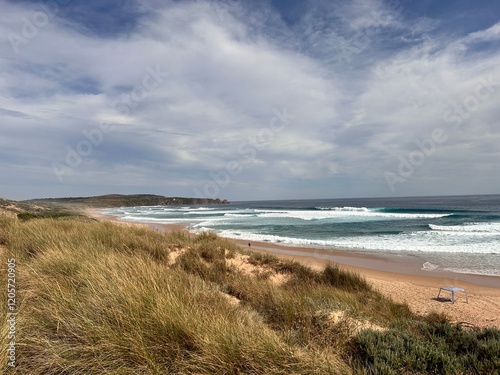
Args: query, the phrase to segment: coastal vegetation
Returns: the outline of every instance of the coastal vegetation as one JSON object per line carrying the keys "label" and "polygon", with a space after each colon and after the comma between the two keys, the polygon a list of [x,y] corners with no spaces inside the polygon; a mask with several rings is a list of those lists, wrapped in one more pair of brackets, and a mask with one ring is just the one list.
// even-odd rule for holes
{"label": "coastal vegetation", "polygon": [[143,206],[151,206],[160,205],[164,206],[173,205],[198,205],[225,204],[230,203],[226,200],[205,198],[167,197],[159,195],[145,194],[133,194],[129,195],[115,194],[110,194],[101,196],[83,197],[54,198],[38,199],[26,201],[26,203],[47,205],[46,204],[70,206],[76,207],[84,205],[86,207],[120,207]]}
{"label": "coastal vegetation", "polygon": [[[3,272],[10,258],[16,260],[16,334],[15,367],[10,368],[6,356],[0,356],[0,367],[16,374],[323,374],[494,374],[500,372],[500,330],[469,330],[449,323],[444,315],[415,316],[405,304],[397,303],[375,290],[360,276],[332,265],[318,271],[299,263],[249,251],[209,232],[194,236],[182,231],[165,233],[143,226],[101,222],[78,215],[46,214],[30,217],[0,214],[0,252]],[[1,327],[1,349],[4,354],[9,349],[8,324]],[[5,291],[0,298],[2,307],[9,305]],[[7,290],[7,277],[1,277],[0,288]]]}

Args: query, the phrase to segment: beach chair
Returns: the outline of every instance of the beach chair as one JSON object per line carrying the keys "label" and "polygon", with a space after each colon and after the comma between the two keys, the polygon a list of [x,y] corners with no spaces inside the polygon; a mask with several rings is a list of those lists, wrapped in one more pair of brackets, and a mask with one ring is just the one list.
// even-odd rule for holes
{"label": "beach chair", "polygon": [[451,292],[452,297],[451,299],[453,304],[455,301],[455,293],[460,292],[464,292],[465,294],[467,304],[468,302],[468,296],[466,291],[464,288],[454,287],[449,286],[447,287],[441,287],[437,296],[437,299],[439,299],[441,291],[446,291]]}

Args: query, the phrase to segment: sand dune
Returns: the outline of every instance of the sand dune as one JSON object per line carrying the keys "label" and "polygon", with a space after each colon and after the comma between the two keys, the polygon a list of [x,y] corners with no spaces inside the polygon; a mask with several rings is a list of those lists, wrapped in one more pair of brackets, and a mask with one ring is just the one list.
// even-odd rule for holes
{"label": "sand dune", "polygon": [[[343,267],[357,272],[363,276],[376,288],[385,295],[392,297],[396,302],[406,302],[415,313],[424,314],[433,311],[446,314],[452,322],[459,322],[472,327],[491,327],[500,328],[500,277],[479,276],[441,272],[435,273],[423,271],[415,264],[411,264],[402,262],[398,263],[393,259],[361,254],[350,254],[344,251],[329,250],[328,252],[337,264]],[[270,253],[283,258],[292,259],[315,268],[322,268],[333,261],[317,258],[323,253],[316,249],[287,247],[264,243],[251,243],[251,250]],[[454,304],[449,301],[436,300],[436,297],[441,286],[454,286],[466,288],[470,303],[465,303],[465,296],[459,293]],[[115,221],[115,217],[102,215],[92,210],[86,210],[86,214],[100,220],[111,220]],[[182,229],[182,227],[159,224],[150,224],[157,230],[165,230]],[[248,241],[241,241],[233,240],[242,247],[248,248]],[[387,269],[395,269],[399,272],[388,272]]]}

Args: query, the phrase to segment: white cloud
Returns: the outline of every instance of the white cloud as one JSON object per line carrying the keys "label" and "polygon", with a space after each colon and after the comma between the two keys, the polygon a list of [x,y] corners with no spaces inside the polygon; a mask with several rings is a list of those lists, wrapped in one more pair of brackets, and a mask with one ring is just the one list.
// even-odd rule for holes
{"label": "white cloud", "polygon": [[[111,38],[81,32],[55,17],[15,53],[8,42],[0,47],[0,96],[3,138],[3,173],[29,166],[54,195],[73,195],[76,185],[81,193],[97,191],[100,184],[121,190],[129,177],[132,185],[171,195],[192,195],[186,187],[201,186],[231,161],[237,161],[243,169],[220,194],[224,197],[244,199],[255,194],[255,187],[247,181],[269,182],[264,198],[279,198],[278,192],[290,197],[295,181],[320,181],[322,196],[328,196],[332,184],[342,175],[357,185],[347,189],[345,195],[369,194],[357,182],[373,180],[373,195],[390,195],[382,174],[397,167],[399,155],[407,155],[417,147],[415,141],[429,137],[437,127],[445,128],[448,139],[409,179],[425,193],[433,190],[422,182],[453,176],[461,165],[473,166],[474,155],[496,155],[493,144],[477,134],[488,134],[488,139],[497,140],[500,132],[497,125],[500,86],[494,85],[475,110],[468,112],[457,129],[443,117],[474,94],[481,79],[490,75],[500,82],[500,55],[493,50],[486,54],[471,54],[478,42],[498,40],[498,24],[461,38],[432,33],[439,22],[420,17],[407,26],[401,12],[401,4],[388,4],[378,0],[359,0],[338,5],[318,2],[311,6],[294,26],[288,27],[272,7],[263,3],[253,9],[242,3],[197,2],[143,3],[144,9],[153,10],[130,35]],[[68,147],[75,148],[85,138],[82,131],[96,128],[103,119],[117,126],[60,184],[53,172],[52,161],[64,163]],[[5,3],[9,16],[0,22],[0,35],[20,31],[23,17],[33,17],[34,9],[22,4]],[[252,141],[268,128],[278,113],[284,110],[295,117],[260,147],[252,146]],[[153,70],[160,70],[161,76],[150,89],[144,89],[144,79]],[[483,170],[491,170],[495,162],[479,158]],[[416,188],[400,183],[398,193],[413,192]],[[252,147],[255,153],[250,163],[247,159]],[[40,195],[34,188],[29,196]],[[168,185],[169,191],[156,190]]]}
{"label": "white cloud", "polygon": [[466,39],[465,37],[465,41],[469,42],[484,41],[499,40],[500,38],[500,22],[499,22],[487,29],[476,32],[471,33]]}

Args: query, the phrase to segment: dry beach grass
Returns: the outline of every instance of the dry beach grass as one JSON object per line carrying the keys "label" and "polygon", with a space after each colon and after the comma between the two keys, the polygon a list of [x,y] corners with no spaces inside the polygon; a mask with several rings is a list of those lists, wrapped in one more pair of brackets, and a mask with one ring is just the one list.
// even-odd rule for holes
{"label": "dry beach grass", "polygon": [[[500,328],[500,277],[464,275],[449,273],[436,273],[419,270],[418,265],[396,264],[405,260],[381,260],[372,256],[356,254],[349,254],[344,251],[329,251],[333,259],[345,269],[350,270],[361,275],[377,290],[396,301],[407,304],[415,314],[427,314],[433,312],[443,313],[453,322],[483,328],[491,327]],[[314,257],[315,250],[308,248],[278,246],[267,243],[252,242],[252,251],[267,254],[272,254],[280,258],[298,262],[320,271],[332,261]],[[459,294],[455,305],[448,301],[435,299],[440,287],[449,285],[466,288],[469,298],[469,303],[465,303],[464,294]],[[116,221],[115,217],[103,215],[92,209],[87,209],[84,214],[102,220],[110,220],[123,225],[146,225]],[[153,224],[153,228],[165,231],[178,230],[184,229],[180,226]],[[393,264],[396,271],[387,271],[388,267],[377,267],[377,262]],[[234,241],[243,248],[247,248],[248,241]],[[240,262],[243,271],[249,265],[244,262]],[[282,254],[284,249],[288,254]],[[443,295],[449,298],[449,293]],[[279,278],[283,276],[272,276]]]}
{"label": "dry beach grass", "polygon": [[[194,236],[184,231],[159,231],[146,226],[126,225],[80,217],[38,218],[22,221],[15,217],[0,215],[0,235],[2,275],[8,258],[16,258],[17,319],[16,367],[9,371],[20,374],[238,374],[310,374],[379,373],[383,368],[429,369],[444,369],[440,373],[452,373],[465,368],[470,361],[475,368],[494,369],[500,335],[494,332],[475,337],[448,325],[440,314],[416,315],[405,303],[398,303],[377,290],[357,273],[329,265],[316,269],[297,262],[244,250],[234,243],[210,233]],[[481,362],[465,360],[461,352],[444,353],[436,344],[455,336],[454,340],[466,340],[477,344],[468,355],[486,354]],[[378,359],[395,350],[402,350],[416,340],[423,340],[424,346],[412,345],[409,353],[401,353],[397,362],[390,356],[381,363]],[[445,336],[434,344],[425,344],[425,337],[437,335],[435,328]],[[7,350],[7,325],[2,327],[2,352]],[[428,359],[423,363],[415,362],[413,349]],[[1,357],[1,369],[9,369],[6,358]],[[0,288],[6,289],[6,277],[0,280]],[[2,294],[0,304],[7,306],[6,295]]]}

